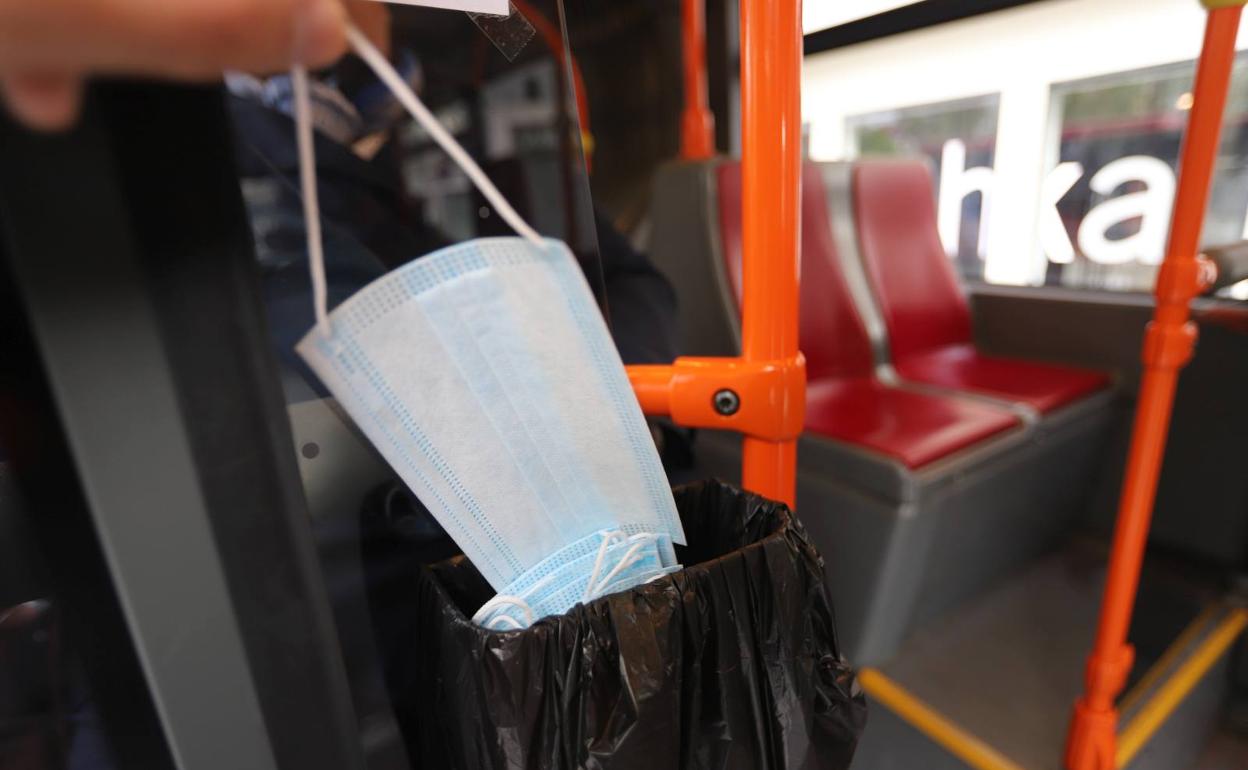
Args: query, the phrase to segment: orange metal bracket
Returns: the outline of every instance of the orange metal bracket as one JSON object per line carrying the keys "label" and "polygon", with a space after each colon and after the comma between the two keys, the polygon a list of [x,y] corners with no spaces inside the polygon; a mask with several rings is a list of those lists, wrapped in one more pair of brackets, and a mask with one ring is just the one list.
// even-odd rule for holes
{"label": "orange metal bracket", "polygon": [[770,442],[794,441],[800,434],[804,423],[805,361],[800,355],[790,360],[753,362],[729,358],[680,358],[672,366],[636,366],[629,369],[630,378],[643,408],[648,414],[669,416],[681,426],[732,431]]}
{"label": "orange metal bracket", "polygon": [[1145,364],[1096,640],[1085,674],[1085,694],[1076,702],[1066,748],[1065,763],[1069,770],[1110,770],[1115,767],[1118,713],[1115,702],[1129,674],[1135,653],[1126,640],[1137,589],[1179,370],[1190,360],[1196,339],[1196,327],[1189,319],[1189,303],[1204,287],[1209,272],[1198,253],[1235,52],[1235,44],[1243,2],[1210,10],[1194,88],[1194,101],[1183,146],[1179,180],[1167,252],[1156,283],[1156,307],[1145,336],[1142,358]]}
{"label": "orange metal bracket", "polygon": [[708,106],[708,81],[706,69],[706,45],[705,0],[682,0],[683,64],[685,102],[681,126],[681,157],[687,160],[698,160],[712,157],[715,153],[714,131],[715,127],[714,117]]}
{"label": "orange metal bracket", "polygon": [[[801,430],[805,407],[805,365],[798,348],[800,165],[800,73],[802,42],[800,0],[741,0],[743,147],[743,249],[742,356],[738,359],[680,359],[668,367],[629,367],[630,378],[647,413],[669,415],[682,424],[743,432],[743,487],[793,506],[796,492],[796,439]],[[738,400],[734,411],[730,397],[721,392],[730,391]]]}

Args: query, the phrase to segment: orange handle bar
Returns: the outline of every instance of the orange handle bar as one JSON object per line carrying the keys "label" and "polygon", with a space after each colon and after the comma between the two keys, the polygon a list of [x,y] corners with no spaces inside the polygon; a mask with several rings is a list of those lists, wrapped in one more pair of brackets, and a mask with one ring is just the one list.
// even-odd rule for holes
{"label": "orange handle bar", "polygon": [[682,0],[683,64],[685,103],[681,126],[681,157],[687,160],[698,160],[712,157],[715,153],[714,131],[715,127],[714,117],[708,106],[708,81],[706,67],[706,41],[705,0]]}
{"label": "orange handle bar", "polygon": [[1156,281],[1156,309],[1146,332],[1142,357],[1145,365],[1118,514],[1096,640],[1085,674],[1085,694],[1076,702],[1066,746],[1065,763],[1069,770],[1110,770],[1115,767],[1118,714],[1114,703],[1132,668],[1133,651],[1126,641],[1138,585],[1179,371],[1191,357],[1197,329],[1189,320],[1189,301],[1202,291],[1209,272],[1197,255],[1210,190],[1234,56],[1242,2],[1210,10],[1193,92],[1194,101],[1183,146],[1178,187],[1167,251]]}
{"label": "orange handle bar", "polygon": [[805,398],[805,360],[800,355],[790,360],[755,362],[729,358],[681,358],[669,366],[628,366],[629,376],[643,409],[647,414],[669,416],[681,426],[739,432],[744,435],[771,442],[793,441],[800,435],[804,422]]}

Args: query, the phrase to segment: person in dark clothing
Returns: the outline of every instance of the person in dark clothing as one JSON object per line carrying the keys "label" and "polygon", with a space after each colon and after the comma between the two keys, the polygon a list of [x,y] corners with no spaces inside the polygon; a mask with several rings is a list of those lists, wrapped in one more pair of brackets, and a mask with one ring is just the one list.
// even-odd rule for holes
{"label": "person in dark clothing", "polygon": [[[400,159],[394,142],[386,142],[366,158],[358,149],[363,137],[389,128],[381,124],[399,116],[387,106],[359,106],[360,98],[336,91],[333,75],[318,80],[313,95],[318,184],[323,222],[329,302],[331,308],[395,267],[450,244],[447,238],[429,225],[407,204],[400,177]],[[274,346],[284,368],[301,373],[314,390],[320,387],[292,349],[314,324],[302,209],[297,191],[298,163],[287,78],[281,77],[262,82],[231,80],[230,106],[234,120],[241,184],[252,221]],[[595,211],[604,309],[621,357],[628,363],[669,363],[674,357],[675,292],[667,281],[599,212]],[[362,116],[366,111],[387,116],[381,120]],[[376,89],[361,88],[368,93],[376,100]],[[590,284],[598,284],[598,276],[590,276]]]}

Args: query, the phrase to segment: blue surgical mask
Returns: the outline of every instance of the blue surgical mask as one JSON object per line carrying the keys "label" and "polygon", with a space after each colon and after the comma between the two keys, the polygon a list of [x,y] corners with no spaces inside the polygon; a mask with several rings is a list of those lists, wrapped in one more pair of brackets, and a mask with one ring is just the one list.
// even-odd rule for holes
{"label": "blue surgical mask", "polygon": [[548,573],[538,569],[511,585],[479,610],[472,620],[478,624],[496,630],[513,630],[527,627],[540,618],[564,613],[577,604],[630,588],[677,570],[680,566],[665,566],[655,537],[651,535],[624,536],[620,531],[598,533],[576,546],[597,544],[596,548],[576,547],[579,556],[571,561],[561,560],[563,565]]}
{"label": "blue surgical mask", "polygon": [[[294,74],[302,178],[318,324],[296,349],[355,422],[497,591],[522,581],[542,586],[542,605],[558,604],[587,585],[594,592],[676,565],[672,543],[686,542],[656,450],[603,319],[575,259],[563,243],[540,238],[507,203],[489,181],[362,36],[352,30],[351,41],[360,55],[478,186],[497,211],[522,237],[473,240],[421,258],[373,283],[327,314],[304,72]],[[577,544],[602,531],[614,531],[629,544],[623,553],[613,541],[603,552],[621,553],[621,560],[604,572],[598,558],[593,580],[568,567]]]}
{"label": "blue surgical mask", "polygon": [[[573,256],[558,241],[545,241],[540,248],[519,237],[468,241],[421,258],[369,285],[329,315],[330,334],[315,329],[297,346],[301,356],[492,585],[500,590],[561,547],[602,529],[661,533],[678,542],[684,538],[656,451],[631,391],[625,398],[611,391],[612,381],[624,370]],[[447,307],[470,303],[471,275],[493,280],[504,287],[482,311],[516,334],[524,349],[507,361],[487,362],[474,338]],[[516,392],[516,408],[499,391],[503,382],[541,382],[538,392]],[[536,442],[521,413],[544,426]],[[567,495],[550,469],[552,459],[567,487]],[[574,508],[568,501],[595,501],[592,507]],[[594,310],[592,315],[575,312],[581,304]],[[423,299],[432,292],[439,298],[431,303]]]}
{"label": "blue surgical mask", "polygon": [[[434,290],[421,292],[418,300],[435,322],[444,345],[454,350],[459,369],[474,388],[474,396],[502,434],[515,459],[568,539],[578,539],[600,530],[619,529],[631,534],[660,531],[670,536],[664,543],[665,553],[674,562],[670,541],[677,519],[656,457],[646,463],[621,464],[619,457],[651,453],[652,442],[647,432],[636,435],[617,429],[639,415],[612,414],[611,403],[635,404],[635,400],[614,398],[605,385],[597,388],[580,378],[565,376],[566,352],[580,344],[576,316],[550,299],[567,298],[598,313],[569,254],[538,256],[539,265],[519,256],[489,253],[493,248],[513,249],[512,239],[473,241],[488,252],[482,258],[492,268],[469,270],[453,277],[441,272],[442,282]],[[534,293],[534,273],[547,273],[549,263],[571,264],[571,270],[562,272],[557,292],[534,304],[525,292]],[[592,479],[595,473],[612,478],[612,491]],[[645,471],[658,469],[659,486],[650,484]],[[599,410],[592,422],[580,413],[595,407]],[[658,519],[643,514],[656,510],[664,514]],[[415,292],[424,286],[408,286]]]}

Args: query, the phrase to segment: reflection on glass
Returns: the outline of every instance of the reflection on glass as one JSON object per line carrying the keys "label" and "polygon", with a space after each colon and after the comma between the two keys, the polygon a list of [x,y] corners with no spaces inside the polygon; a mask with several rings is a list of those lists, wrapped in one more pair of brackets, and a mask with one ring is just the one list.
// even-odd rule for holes
{"label": "reflection on glass", "polygon": [[997,127],[998,98],[995,94],[971,99],[886,111],[849,118],[849,135],[854,155],[925,157],[932,168],[938,202],[938,228],[942,243],[965,279],[981,280],[987,243],[988,205],[991,199],[994,157]]}
{"label": "reflection on glass", "polygon": [[[1057,85],[1053,87],[1052,118],[1058,126],[1056,162],[1048,173],[1042,194],[1039,228],[1040,243],[1049,263],[1045,283],[1075,287],[1129,291],[1150,291],[1164,251],[1174,199],[1180,146],[1192,100],[1193,61],[1175,64]],[[1248,106],[1248,82],[1243,76],[1248,60],[1242,57],[1236,63],[1203,241],[1208,247],[1243,239],[1248,205],[1248,132],[1244,132]]]}

